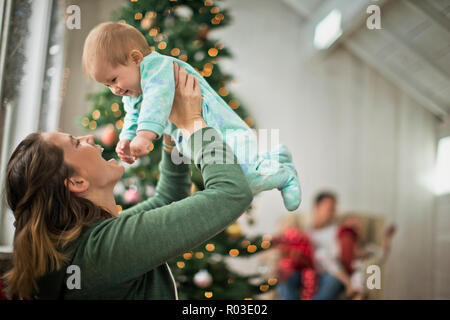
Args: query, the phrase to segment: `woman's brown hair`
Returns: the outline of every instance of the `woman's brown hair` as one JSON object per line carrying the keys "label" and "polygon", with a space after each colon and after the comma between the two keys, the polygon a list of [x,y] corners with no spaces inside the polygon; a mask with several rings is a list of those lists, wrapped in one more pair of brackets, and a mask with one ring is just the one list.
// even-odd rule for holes
{"label": "woman's brown hair", "polygon": [[13,249],[12,269],[5,274],[6,289],[9,297],[15,299],[29,298],[34,288],[38,293],[37,281],[40,277],[51,271],[58,270],[69,258],[69,254],[62,250],[66,245],[79,237],[83,229],[98,219],[112,217],[109,213],[88,200],[77,196],[69,191],[65,183],[75,172],[74,168],[64,162],[63,150],[57,146],[43,139],[40,133],[32,133],[21,142],[14,151],[7,165],[6,180],[5,186],[7,202],[14,214],[15,220],[15,229]]}

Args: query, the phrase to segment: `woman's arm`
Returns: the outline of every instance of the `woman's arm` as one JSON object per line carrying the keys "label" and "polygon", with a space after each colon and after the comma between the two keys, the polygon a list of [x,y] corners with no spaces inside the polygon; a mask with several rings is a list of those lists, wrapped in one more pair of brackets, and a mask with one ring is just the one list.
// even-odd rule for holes
{"label": "woman's arm", "polygon": [[[195,247],[218,233],[235,220],[247,209],[252,200],[253,196],[243,172],[236,158],[227,144],[222,141],[218,132],[208,127],[196,131],[188,140],[195,165],[201,170],[205,183],[205,190],[196,193],[188,198],[157,209],[127,215],[105,221],[96,226],[89,235],[85,243],[85,257],[93,267],[106,266],[102,272],[102,278],[110,283],[122,283],[140,276],[171,258],[175,257]],[[230,159],[234,159],[233,163],[221,164],[215,163],[220,159]],[[202,139],[204,135],[210,138]]]}
{"label": "woman's arm", "polygon": [[[149,210],[167,205],[175,201],[178,201],[189,196],[191,184],[189,164],[182,163],[178,164],[174,164],[169,153],[171,150],[163,151],[161,162],[159,163],[160,178],[156,187],[155,195],[152,197],[122,212],[121,215],[127,215]],[[168,135],[163,135],[164,144],[168,145],[173,143]]]}
{"label": "woman's arm", "polygon": [[[171,149],[175,144],[169,135],[163,134],[163,143],[170,148],[164,148],[163,156],[159,166],[161,175],[157,185],[155,196],[121,213],[121,215],[135,214],[135,213],[163,206],[182,199],[188,196],[191,183],[188,175],[189,169],[189,164],[182,163],[178,165],[174,164],[169,156]],[[183,130],[183,135],[191,135],[194,131],[193,125],[201,123],[201,127],[206,127],[201,114],[201,104],[202,100],[200,86],[197,79],[195,77],[187,75],[184,68],[179,68],[175,61],[173,66],[175,85],[175,93],[172,106],[169,117],[169,120],[179,128]],[[185,136],[186,140],[189,136]]]}

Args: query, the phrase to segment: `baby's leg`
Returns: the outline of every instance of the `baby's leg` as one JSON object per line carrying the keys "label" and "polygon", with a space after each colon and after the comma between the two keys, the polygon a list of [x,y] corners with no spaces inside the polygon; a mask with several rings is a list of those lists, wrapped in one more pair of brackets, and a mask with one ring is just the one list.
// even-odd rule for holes
{"label": "baby's leg", "polygon": [[273,160],[280,163],[292,163],[292,156],[290,152],[286,146],[282,144],[280,144],[274,148],[273,151],[260,154],[259,157],[264,159]]}
{"label": "baby's leg", "polygon": [[256,194],[262,191],[274,189],[276,188],[281,191],[284,203],[287,210],[292,211],[296,210],[299,206],[301,201],[301,189],[296,169],[293,164],[291,155],[288,149],[285,146],[281,145],[276,150],[269,153],[262,154],[247,175],[250,186],[254,194]]}

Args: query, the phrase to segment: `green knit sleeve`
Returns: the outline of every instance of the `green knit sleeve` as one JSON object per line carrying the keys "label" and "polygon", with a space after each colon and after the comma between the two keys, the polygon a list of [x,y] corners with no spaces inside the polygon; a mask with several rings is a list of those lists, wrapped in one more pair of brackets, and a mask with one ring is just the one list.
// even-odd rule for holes
{"label": "green knit sleeve", "polygon": [[104,221],[96,226],[90,233],[85,243],[85,260],[89,266],[94,267],[102,266],[102,280],[110,284],[117,284],[134,279],[169,260],[197,246],[222,231],[245,211],[251,203],[253,196],[242,169],[231,149],[221,139],[219,133],[212,128],[208,127],[196,131],[187,142],[191,147],[191,158],[196,166],[200,169],[205,182],[205,189],[185,199],[155,209],[128,214]]}
{"label": "green knit sleeve", "polygon": [[171,203],[185,198],[189,196],[191,183],[189,164],[184,163],[176,164],[172,161],[171,157],[167,152],[163,151],[163,153],[161,161],[159,165],[160,177],[156,187],[155,195],[152,197],[120,213],[120,216],[130,215],[156,208],[164,206]]}

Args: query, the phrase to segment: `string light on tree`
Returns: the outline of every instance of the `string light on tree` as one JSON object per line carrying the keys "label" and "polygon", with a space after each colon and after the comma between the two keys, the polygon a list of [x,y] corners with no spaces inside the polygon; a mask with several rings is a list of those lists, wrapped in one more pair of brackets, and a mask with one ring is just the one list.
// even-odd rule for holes
{"label": "string light on tree", "polygon": [[261,246],[262,249],[268,249],[271,245],[270,241],[264,240],[266,241],[262,241]]}
{"label": "string light on tree", "polygon": [[159,32],[158,28],[152,28],[151,30],[150,28],[149,34],[150,36],[155,37],[158,33]]}
{"label": "string light on tree", "polygon": [[239,101],[233,99],[231,100],[230,100],[228,104],[229,104],[229,105],[232,109],[236,109],[238,108],[240,104],[239,105]]}
{"label": "string light on tree", "polygon": [[213,57],[217,56],[218,52],[219,51],[215,48],[211,48],[208,50],[208,54],[212,57]]}
{"label": "string light on tree", "polygon": [[189,260],[192,259],[193,256],[191,252],[188,252],[184,254],[183,257],[185,260]]}
{"label": "string light on tree", "polygon": [[88,117],[84,117],[81,122],[81,123],[83,127],[87,127],[88,126],[90,122]]}
{"label": "string light on tree", "polygon": [[94,110],[93,114],[92,112],[92,117],[94,120],[98,120],[100,118],[100,114],[101,115],[99,110]]}
{"label": "string light on tree", "polygon": [[180,49],[176,48],[173,48],[171,51],[171,55],[174,56],[178,56],[180,53]]}
{"label": "string light on tree", "polygon": [[260,291],[265,292],[269,289],[269,285],[260,285]]}
{"label": "string light on tree", "polygon": [[223,97],[227,96],[229,93],[228,89],[224,87],[223,87],[219,89],[219,94]]}

